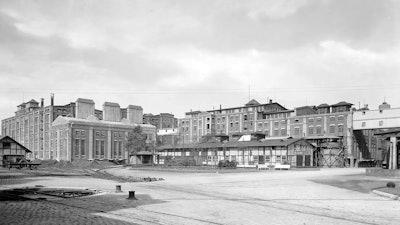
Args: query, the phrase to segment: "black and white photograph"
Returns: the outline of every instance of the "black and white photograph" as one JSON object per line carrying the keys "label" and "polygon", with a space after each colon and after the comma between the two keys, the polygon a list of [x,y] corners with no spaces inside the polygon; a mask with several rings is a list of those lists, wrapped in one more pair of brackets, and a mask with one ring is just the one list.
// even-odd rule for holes
{"label": "black and white photograph", "polygon": [[0,0],[0,224],[37,225],[151,225],[390,225],[400,225],[400,0]]}

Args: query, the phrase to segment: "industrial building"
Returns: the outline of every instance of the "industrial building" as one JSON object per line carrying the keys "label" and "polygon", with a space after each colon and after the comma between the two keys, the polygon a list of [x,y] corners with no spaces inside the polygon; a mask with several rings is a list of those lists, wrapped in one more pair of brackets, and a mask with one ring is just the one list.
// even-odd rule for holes
{"label": "industrial building", "polygon": [[198,165],[211,165],[216,166],[220,160],[229,160],[237,163],[237,167],[257,167],[261,165],[267,165],[276,166],[280,164],[290,165],[292,167],[309,167],[313,166],[313,152],[315,147],[305,139],[301,138],[295,139],[291,138],[275,139],[265,139],[264,135],[257,134],[255,135],[244,135],[238,140],[228,141],[221,139],[216,139],[203,143],[190,144],[177,146],[166,146],[158,148],[159,154],[159,164],[167,164],[172,160],[192,160]]}
{"label": "industrial building", "polygon": [[19,141],[24,146],[32,151],[29,157],[31,159],[41,159],[45,160],[50,159],[63,160],[86,159],[113,159],[124,160],[142,158],[141,156],[132,156],[126,151],[125,144],[127,134],[136,126],[142,127],[142,131],[147,135],[147,143],[149,151],[154,151],[156,136],[156,130],[155,126],[148,124],[143,124],[143,110],[141,106],[130,105],[126,108],[120,108],[118,103],[105,102],[102,110],[95,109],[95,104],[93,100],[80,98],[70,104],[62,106],[54,106],[54,95],[51,95],[51,105],[45,107],[43,98],[40,105],[34,100],[19,105],[15,116],[2,121],[2,134],[7,135]]}

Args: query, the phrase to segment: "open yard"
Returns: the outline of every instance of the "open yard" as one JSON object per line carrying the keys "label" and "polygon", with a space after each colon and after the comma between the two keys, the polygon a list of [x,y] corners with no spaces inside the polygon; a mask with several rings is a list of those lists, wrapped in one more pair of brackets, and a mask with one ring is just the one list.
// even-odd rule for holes
{"label": "open yard", "polygon": [[[371,189],[385,186],[388,180],[364,176],[365,169],[325,169],[310,171],[255,171],[251,172],[225,173],[216,171],[200,172],[159,171],[155,170],[139,170],[128,167],[106,168],[107,173],[120,177],[144,177],[163,178],[164,180],[152,182],[125,182],[95,178],[88,176],[71,175],[28,176],[16,170],[7,171],[1,170],[1,190],[19,187],[33,186],[87,188],[99,190],[104,194],[70,200],[61,200],[47,199],[39,203],[52,204],[56,211],[57,204],[70,209],[77,209],[77,215],[84,209],[87,216],[91,216],[99,220],[106,220],[105,224],[117,223],[151,224],[331,224],[400,224],[400,201],[391,200],[371,193]],[[4,211],[11,210],[4,205],[15,205],[19,202],[1,201],[0,208]],[[138,200],[127,200],[128,191],[135,191]],[[116,185],[121,185],[122,192],[116,193]],[[14,222],[9,217],[7,221]],[[33,210],[26,207],[26,211]],[[66,219],[61,215],[59,219]],[[75,220],[82,220],[80,216]],[[393,180],[398,184],[399,180]],[[29,216],[26,220],[28,225]],[[35,212],[40,213],[37,208]]]}

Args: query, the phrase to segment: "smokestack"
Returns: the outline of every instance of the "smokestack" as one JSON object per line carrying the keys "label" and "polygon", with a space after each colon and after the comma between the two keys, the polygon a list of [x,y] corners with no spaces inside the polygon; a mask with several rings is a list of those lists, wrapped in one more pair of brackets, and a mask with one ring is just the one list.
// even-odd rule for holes
{"label": "smokestack", "polygon": [[53,106],[54,104],[54,93],[49,94],[51,95],[51,104],[49,105]]}
{"label": "smokestack", "polygon": [[41,98],[41,108],[45,107],[44,106],[44,98]]}

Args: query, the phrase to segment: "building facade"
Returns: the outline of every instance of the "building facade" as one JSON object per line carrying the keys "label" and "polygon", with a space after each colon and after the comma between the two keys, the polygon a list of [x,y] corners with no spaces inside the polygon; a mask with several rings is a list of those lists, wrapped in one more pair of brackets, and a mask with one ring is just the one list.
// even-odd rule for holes
{"label": "building facade", "polygon": [[185,118],[178,120],[181,139],[181,143],[195,143],[200,141],[203,136],[208,135],[229,135],[231,139],[235,136],[242,134],[250,134],[254,132],[261,132],[265,133],[267,137],[287,137],[287,126],[286,122],[292,111],[285,108],[279,104],[271,100],[266,104],[259,104],[256,100],[252,100],[241,107],[227,108],[208,111],[197,111],[187,112]]}
{"label": "building facade", "polygon": [[3,120],[1,127],[2,135],[7,135],[23,145],[24,146],[32,151],[31,157],[41,159],[50,159],[54,158],[55,151],[50,147],[50,131],[52,122],[59,116],[75,116],[75,103],[71,103],[66,105],[54,105],[54,95],[51,95],[51,102],[49,106],[44,106],[44,99],[42,99],[40,104],[33,99],[25,103],[23,103],[18,106],[14,116]]}
{"label": "building facade", "polygon": [[353,151],[352,114],[351,103],[341,102],[332,105],[324,104],[317,106],[309,106],[299,107],[292,110],[287,109],[271,100],[266,104],[261,104],[253,99],[242,107],[231,108],[207,111],[193,111],[186,113],[186,117],[179,120],[179,132],[180,140],[179,144],[200,143],[203,136],[227,135],[230,140],[236,140],[243,135],[258,133],[264,135],[266,139],[280,139],[289,137],[298,138],[305,138],[316,146],[316,152],[313,153],[313,160],[316,165],[333,166],[342,166],[346,163],[345,158],[353,158]]}
{"label": "building facade", "polygon": [[[2,120],[2,134],[10,136],[24,146],[32,151],[29,158],[46,160],[51,159],[64,160],[73,160],[76,156],[71,155],[73,150],[76,153],[74,146],[78,143],[76,139],[83,140],[78,145],[85,154],[85,158],[89,159],[100,158],[109,158],[108,152],[115,149],[110,150],[109,145],[114,144],[117,139],[122,143],[115,144],[120,146],[125,139],[128,131],[132,130],[134,126],[141,125],[148,138],[148,142],[155,143],[156,137],[156,131],[154,126],[150,125],[143,125],[143,110],[141,106],[130,105],[126,108],[120,108],[119,104],[115,103],[105,102],[102,110],[95,109],[95,104],[93,100],[89,99],[78,98],[75,102],[61,106],[54,106],[54,95],[51,95],[51,106],[44,106],[44,100],[42,99],[40,104],[34,100],[19,105],[17,110],[15,116]],[[127,158],[125,151],[122,147],[118,147],[117,153],[119,158]],[[90,149],[100,149],[100,155],[93,153]],[[77,133],[75,129],[78,123],[81,130]],[[116,140],[109,141],[111,135]],[[84,158],[82,153],[78,158]],[[56,122],[57,117],[61,119]],[[118,135],[113,133],[117,131]],[[95,147],[89,146],[89,143]],[[90,152],[95,155],[89,155]],[[94,132],[92,136],[91,130]]]}
{"label": "building facade", "polygon": [[143,123],[146,124],[150,124],[156,126],[157,129],[165,129],[176,128],[177,126],[177,118],[175,118],[173,114],[167,113],[161,113],[157,115],[154,115],[150,113],[148,114],[144,114],[143,117]]}
{"label": "building facade", "polygon": [[168,164],[172,161],[192,161],[199,165],[207,165],[216,166],[222,160],[227,160],[236,162],[238,167],[256,167],[259,165],[271,165],[284,164],[291,165],[291,167],[309,167],[313,165],[313,154],[314,146],[304,139],[286,139],[288,138],[271,140],[260,139],[258,140],[251,137],[247,138],[242,138],[249,135],[244,135],[240,140],[224,142],[210,142],[194,144],[182,145],[178,147],[170,146],[159,148],[159,164]]}
{"label": "building facade", "polygon": [[134,127],[138,126],[142,127],[142,131],[147,137],[146,143],[148,148],[147,151],[154,152],[156,136],[156,130],[154,126],[146,124],[136,124],[124,119],[120,122],[116,122],[100,120],[94,116],[90,116],[86,119],[82,119],[60,116],[53,122],[51,132],[51,148],[55,150],[54,159],[71,161],[79,159],[86,159],[91,160],[95,159],[102,160],[124,160],[129,163],[132,156],[125,147],[128,133],[132,131]]}

